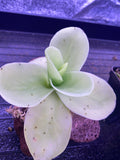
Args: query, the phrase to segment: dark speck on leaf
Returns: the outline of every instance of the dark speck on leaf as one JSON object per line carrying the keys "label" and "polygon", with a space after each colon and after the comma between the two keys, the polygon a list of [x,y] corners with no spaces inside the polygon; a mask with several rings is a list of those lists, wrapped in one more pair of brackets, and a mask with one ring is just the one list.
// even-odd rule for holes
{"label": "dark speck on leaf", "polygon": [[0,69],[1,70],[3,70],[2,66]]}
{"label": "dark speck on leaf", "polygon": [[45,152],[45,149],[42,150]]}
{"label": "dark speck on leaf", "polygon": [[33,153],[33,156],[35,156],[35,153]]}
{"label": "dark speck on leaf", "polygon": [[89,108],[89,105],[86,106]]}
{"label": "dark speck on leaf", "polygon": [[53,120],[53,117],[50,118]]}
{"label": "dark speck on leaf", "polygon": [[36,139],[37,138],[33,137],[33,140],[36,141]]}

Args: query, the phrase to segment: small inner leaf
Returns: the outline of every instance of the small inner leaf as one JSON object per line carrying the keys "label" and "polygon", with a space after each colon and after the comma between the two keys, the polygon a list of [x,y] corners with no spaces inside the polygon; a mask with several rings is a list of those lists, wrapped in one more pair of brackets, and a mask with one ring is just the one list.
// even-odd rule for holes
{"label": "small inner leaf", "polygon": [[[46,49],[45,52],[45,53],[47,60],[48,75],[49,77],[52,81],[54,85],[57,85],[63,82],[63,79],[58,70],[61,66],[62,64],[63,66],[62,58],[60,54],[59,50],[58,50],[54,47],[50,47]],[[60,63],[59,61],[60,59]]]}
{"label": "small inner leaf", "polygon": [[46,57],[50,59],[57,69],[58,69],[64,64],[62,55],[59,50],[59,49],[56,48],[52,46],[51,46],[47,48],[46,47],[45,53]]}
{"label": "small inner leaf", "polygon": [[67,70],[68,64],[69,63],[64,63],[60,69],[59,70],[60,75],[63,76],[66,70]]}

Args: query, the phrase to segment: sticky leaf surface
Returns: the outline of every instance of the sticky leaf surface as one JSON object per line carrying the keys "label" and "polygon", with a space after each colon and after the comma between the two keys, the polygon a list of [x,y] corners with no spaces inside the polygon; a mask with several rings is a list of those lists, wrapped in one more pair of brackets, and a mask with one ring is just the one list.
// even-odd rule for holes
{"label": "sticky leaf surface", "polygon": [[66,106],[72,111],[75,113],[87,118],[94,120],[99,120],[104,119],[112,113],[115,107],[116,99],[115,92],[114,94],[113,90],[106,81],[92,74],[88,73],[88,75],[92,77],[94,81],[94,88],[90,95],[83,97],[78,97],[80,98],[66,96],[59,93],[58,94],[61,99]]}
{"label": "sticky leaf surface", "polygon": [[45,68],[43,68],[36,64],[28,63],[11,63],[3,66],[0,71],[0,93],[3,98],[8,102],[11,104],[21,107],[30,107],[38,104],[50,94],[50,93],[54,90],[49,87],[47,73]]}
{"label": "sticky leaf surface", "polygon": [[70,111],[66,108],[58,97],[55,93],[53,93],[47,97],[43,102],[36,107],[32,108],[30,108],[27,114],[25,119],[24,130],[25,138],[30,151],[34,159],[35,160],[50,160],[58,155],[64,151],[69,141],[70,135],[71,134],[72,120]]}

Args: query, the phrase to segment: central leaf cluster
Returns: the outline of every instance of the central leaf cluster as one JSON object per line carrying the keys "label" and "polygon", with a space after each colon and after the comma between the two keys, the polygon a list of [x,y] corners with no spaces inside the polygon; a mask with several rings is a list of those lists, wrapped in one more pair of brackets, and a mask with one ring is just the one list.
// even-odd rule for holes
{"label": "central leaf cluster", "polygon": [[68,63],[63,61],[63,58],[61,53],[60,50],[52,46],[48,47],[45,51],[45,55],[47,60],[47,66],[48,76],[51,83],[51,80],[53,84],[57,86],[58,85],[60,85],[63,81],[63,77],[67,69],[68,65]]}

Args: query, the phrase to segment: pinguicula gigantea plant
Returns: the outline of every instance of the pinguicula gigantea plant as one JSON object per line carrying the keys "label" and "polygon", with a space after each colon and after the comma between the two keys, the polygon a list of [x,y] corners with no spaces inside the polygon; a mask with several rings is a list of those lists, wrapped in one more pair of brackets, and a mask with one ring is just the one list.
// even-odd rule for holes
{"label": "pinguicula gigantea plant", "polygon": [[20,107],[29,107],[29,108],[25,117],[24,128],[24,133],[27,144],[31,154],[35,160],[50,160],[54,158],[60,154],[64,151],[69,141],[71,133],[72,124],[72,120],[71,111],[81,116],[94,120],[100,120],[104,119],[113,112],[115,107],[116,97],[111,87],[107,83],[106,81],[90,73],[80,71],[87,58],[89,49],[89,43],[87,37],[83,31],[79,28],[75,27],[69,27],[61,30],[56,33],[51,40],[49,47],[45,51],[45,57],[41,57],[34,60],[28,63],[10,63],[6,64],[0,68],[0,95],[8,102],[13,105]]}

